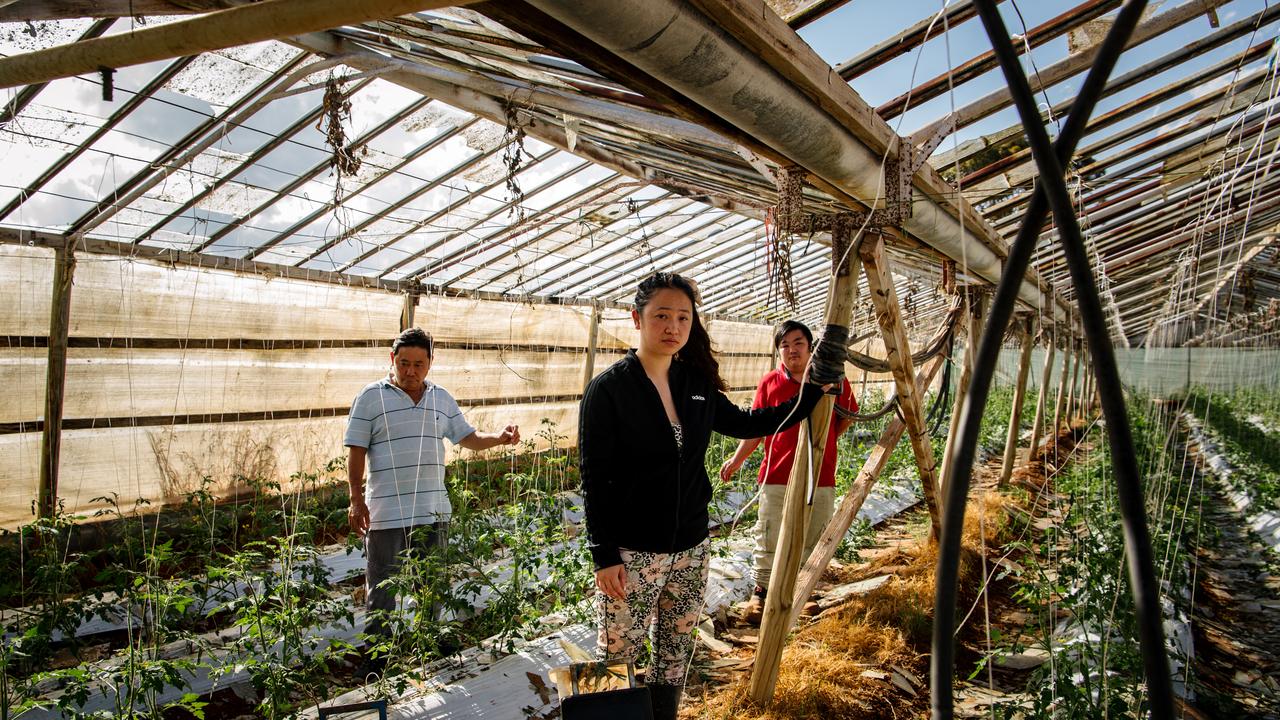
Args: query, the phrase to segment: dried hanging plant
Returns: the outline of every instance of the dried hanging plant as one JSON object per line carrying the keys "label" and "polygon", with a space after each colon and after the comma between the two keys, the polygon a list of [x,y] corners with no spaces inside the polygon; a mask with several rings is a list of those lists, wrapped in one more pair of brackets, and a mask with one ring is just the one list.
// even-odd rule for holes
{"label": "dried hanging plant", "polygon": [[[332,76],[326,83],[323,105],[324,112],[317,127],[324,134],[326,142],[330,147],[332,155],[330,164],[337,172],[340,177],[352,176],[358,172],[362,163],[353,146],[347,144],[344,124],[350,121],[351,111],[351,100],[343,94],[342,81]],[[367,152],[367,148],[362,150],[362,154]]]}
{"label": "dried hanging plant", "polygon": [[784,168],[779,171],[777,177],[778,202],[769,213],[772,223],[766,223],[766,240],[769,257],[768,265],[771,297],[781,295],[793,310],[798,306],[791,266],[791,252],[797,227],[801,221],[803,202],[802,194],[803,172],[798,168]]}
{"label": "dried hanging plant", "polygon": [[1256,279],[1258,272],[1257,267],[1248,267],[1240,272],[1240,282],[1239,284],[1241,296],[1243,300],[1243,310],[1247,312],[1252,311],[1257,303]]}
{"label": "dried hanging plant", "polygon": [[[330,165],[336,172],[332,204],[335,208],[340,206],[342,198],[342,178],[355,175],[360,169],[362,162],[353,145],[348,145],[344,125],[350,122],[351,112],[351,101],[344,93],[341,80],[332,76],[327,80],[323,100],[323,113],[316,128],[324,135],[326,143],[331,149]],[[361,149],[361,154],[367,153],[367,147]]]}
{"label": "dried hanging plant", "polygon": [[526,135],[525,127],[520,121],[521,108],[510,100],[503,104],[506,123],[503,139],[504,146],[502,158],[505,169],[505,185],[510,205],[507,217],[514,217],[513,226],[518,226],[526,220],[526,210],[524,206],[525,196],[516,176],[521,168],[523,158],[529,155],[523,146]]}

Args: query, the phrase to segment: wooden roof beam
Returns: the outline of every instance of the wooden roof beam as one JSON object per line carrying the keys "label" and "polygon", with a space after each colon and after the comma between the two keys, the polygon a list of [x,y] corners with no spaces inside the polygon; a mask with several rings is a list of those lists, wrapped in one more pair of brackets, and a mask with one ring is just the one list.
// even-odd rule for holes
{"label": "wooden roof beam", "polygon": [[186,56],[269,40],[443,7],[467,4],[468,0],[365,0],[359,3],[340,0],[265,0],[259,3],[214,12],[194,18],[12,56],[0,59],[0,88],[28,85],[66,77],[98,72],[102,68],[117,68]]}
{"label": "wooden roof beam", "polygon": [[[976,16],[973,0],[961,0],[946,6],[943,10],[918,21],[907,28],[868,48],[852,58],[836,65],[835,70],[842,79],[848,81],[892,60],[915,50],[931,37],[937,37],[944,28],[952,28]],[[995,0],[997,4],[1005,0]]]}
{"label": "wooden roof beam", "polygon": [[[908,102],[919,104],[940,96],[953,87],[999,67],[994,51],[988,51],[921,84],[876,108],[877,115],[886,119],[891,119],[906,112]],[[1098,17],[1120,6],[1122,0],[1090,0],[1027,31],[1024,36],[1025,43],[1016,43],[1014,47],[1019,54],[1025,52],[1027,47],[1035,48],[1090,20]]]}
{"label": "wooden roof beam", "polygon": [[[1242,64],[1263,59],[1273,45],[1269,42],[1252,46],[1242,53],[1186,77],[1180,77],[1168,85],[1097,116],[1090,121],[1085,135],[1095,135],[1101,130],[1131,118],[1172,98],[1187,92],[1188,88],[1201,85],[1219,77],[1236,73]],[[1087,157],[1111,148],[1165,125],[1174,120],[1196,112],[1232,94],[1243,93],[1263,82],[1266,73],[1260,69],[1233,82],[1154,117],[1125,128],[1077,151],[1076,157]],[[1030,168],[1034,163],[1029,149],[1024,148],[997,161],[972,171],[960,180],[961,187],[972,188],[998,173],[1010,173],[1016,168]],[[1054,107],[1051,114],[1055,117],[1064,117],[1070,110],[1072,101],[1068,100]],[[1009,128],[1008,133],[1021,133],[1021,125]],[[949,159],[939,158],[938,167],[946,167]],[[1114,92],[1109,84],[1103,97],[1111,96]],[[1035,174],[1029,170],[1025,173],[1030,177]],[[1280,5],[1276,9],[1280,15]],[[981,152],[985,147],[974,152]]]}
{"label": "wooden roof beam", "polygon": [[0,22],[19,22],[75,19],[88,17],[112,19],[146,16],[190,15],[226,9],[237,6],[249,4],[255,0],[159,0],[17,0],[0,7]]}
{"label": "wooden roof beam", "polygon": [[[1231,0],[1199,0],[1199,2],[1186,3],[1141,22],[1134,30],[1126,47],[1131,48],[1203,16],[1209,10],[1225,4]],[[1038,92],[1090,69],[1101,46],[1101,41],[1060,61],[1043,68],[1027,77],[1032,90]],[[955,127],[964,127],[1012,105],[1012,99],[1007,86],[955,111]],[[938,122],[921,130],[927,134]],[[919,100],[913,96],[913,101]]]}

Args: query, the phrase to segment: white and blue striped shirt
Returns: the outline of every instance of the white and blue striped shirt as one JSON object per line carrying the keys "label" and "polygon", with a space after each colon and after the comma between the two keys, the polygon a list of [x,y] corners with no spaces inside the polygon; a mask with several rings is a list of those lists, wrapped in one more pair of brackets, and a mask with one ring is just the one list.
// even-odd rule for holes
{"label": "white and blue striped shirt", "polygon": [[466,420],[453,397],[441,387],[427,381],[421,400],[415,404],[410,397],[386,377],[365,387],[353,401],[343,445],[367,448],[368,481],[365,488],[365,497],[370,513],[370,530],[391,529],[449,520],[451,508],[444,482],[444,437],[456,444],[475,431]]}

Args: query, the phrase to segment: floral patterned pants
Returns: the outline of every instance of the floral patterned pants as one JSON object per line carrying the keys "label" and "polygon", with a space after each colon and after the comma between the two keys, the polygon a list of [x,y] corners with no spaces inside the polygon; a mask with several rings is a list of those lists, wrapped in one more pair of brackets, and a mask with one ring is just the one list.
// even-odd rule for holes
{"label": "floral patterned pants", "polygon": [[693,548],[670,554],[621,550],[621,555],[627,574],[627,597],[625,603],[597,592],[597,609],[600,615],[600,626],[597,645],[603,658],[608,661],[634,661],[646,635],[650,636],[653,650],[651,666],[646,677],[647,682],[683,686],[693,647],[693,633],[702,611],[709,564],[709,540]]}

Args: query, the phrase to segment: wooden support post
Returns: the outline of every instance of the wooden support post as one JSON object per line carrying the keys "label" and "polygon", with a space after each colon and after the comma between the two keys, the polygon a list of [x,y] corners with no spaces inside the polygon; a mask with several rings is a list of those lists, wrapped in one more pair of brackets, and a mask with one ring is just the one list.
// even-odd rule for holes
{"label": "wooden support post", "polygon": [[[795,456],[785,495],[782,522],[759,637],[758,649],[751,676],[750,695],[757,704],[766,705],[773,697],[783,648],[792,615],[792,595],[802,556],[811,507],[807,501],[809,482],[815,481],[822,464],[836,396],[828,394],[823,396],[805,421],[799,425]],[[833,232],[832,257],[836,261],[825,314],[826,324],[850,327],[857,285],[858,257],[849,248],[852,237]]]}
{"label": "wooden support post", "polygon": [[415,321],[416,307],[420,296],[417,292],[411,291],[405,294],[400,321],[400,330],[403,331],[415,326]]}
{"label": "wooden support post", "polygon": [[1010,418],[999,484],[1004,485],[1009,482],[1015,461],[1018,441],[1022,408],[1026,393],[1026,384],[1030,366],[1033,339],[1030,325],[1032,321],[1028,320],[1021,330],[1021,353]]}
{"label": "wooden support post", "polygon": [[1084,351],[1082,347],[1073,366],[1070,387],[1067,396],[1066,419],[1068,426],[1071,426],[1079,408],[1078,393],[1077,395],[1080,372],[1083,364]]}
{"label": "wooden support post", "polygon": [[887,358],[894,381],[900,411],[906,421],[906,426],[921,478],[923,494],[931,519],[931,539],[936,541],[940,534],[941,518],[934,455],[926,430],[920,396],[914,382],[914,370],[908,341],[891,275],[887,256],[883,252],[883,240],[878,236],[864,241],[862,245],[862,259],[865,267],[871,296],[882,332]]}
{"label": "wooden support post", "polygon": [[1061,423],[1066,397],[1067,382],[1075,361],[1074,348],[1069,344],[1064,350],[1062,374],[1057,390],[1055,402],[1054,421],[1051,436],[1054,440],[1056,445],[1056,439],[1061,429]]}
{"label": "wooden support post", "polygon": [[1038,448],[1039,442],[1044,430],[1047,407],[1047,399],[1052,380],[1052,371],[1056,348],[1051,337],[1046,348],[1046,355],[1037,397],[1037,407],[1029,446],[1029,455],[1033,455]]}
{"label": "wooden support post", "polygon": [[947,491],[945,481],[954,450],[954,442],[961,418],[963,404],[966,398],[971,381],[976,354],[976,347],[982,333],[983,320],[985,316],[985,296],[977,295],[971,287],[966,294],[966,308],[968,312],[968,330],[966,343],[964,364],[956,390],[942,460],[939,466],[938,477],[940,481],[940,498],[947,498]]}
{"label": "wooden support post", "polygon": [[73,250],[68,246],[55,248],[55,256],[47,360],[46,394],[37,503],[38,516],[42,518],[53,517],[57,504],[61,432],[66,371],[66,360],[70,319],[70,304],[75,262]]}
{"label": "wooden support post", "polygon": [[[855,479],[799,573],[792,601],[792,615],[789,626],[794,625],[799,611],[815,589],[820,577],[831,561],[873,486],[888,463],[889,458],[907,427],[900,417],[894,417],[886,426],[876,445],[871,451]],[[926,392],[947,359],[946,354],[940,353],[923,364],[916,378],[916,385],[922,393]]]}
{"label": "wooden support post", "polygon": [[588,340],[587,344],[582,385],[582,391],[584,395],[587,386],[594,377],[594,363],[598,345],[598,335],[601,316],[601,306],[597,303],[593,303],[589,323]]}
{"label": "wooden support post", "polygon": [[1082,415],[1086,419],[1092,414],[1092,410],[1094,406],[1095,384],[1095,376],[1093,372],[1092,364],[1091,362],[1086,365],[1085,380],[1085,388],[1082,397]]}
{"label": "wooden support post", "polygon": [[1078,398],[1079,415],[1083,418],[1088,416],[1088,399],[1090,391],[1090,385],[1093,377],[1091,364],[1087,351],[1085,354],[1086,359],[1082,369],[1081,386]]}

